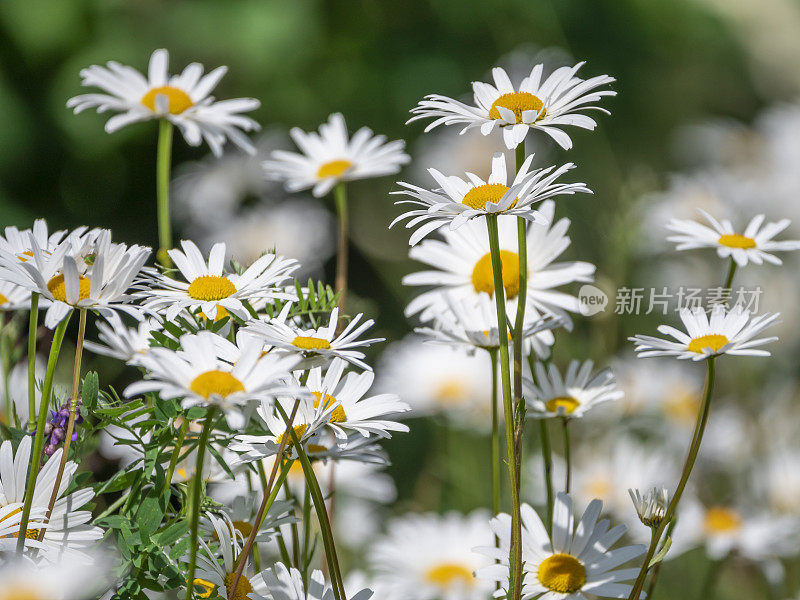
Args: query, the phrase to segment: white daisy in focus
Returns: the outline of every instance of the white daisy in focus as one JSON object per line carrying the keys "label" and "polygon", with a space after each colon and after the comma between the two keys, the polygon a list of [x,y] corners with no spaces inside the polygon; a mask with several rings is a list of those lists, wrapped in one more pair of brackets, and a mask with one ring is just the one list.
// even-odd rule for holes
{"label": "white daisy in focus", "polygon": [[112,357],[131,364],[135,364],[137,358],[149,352],[153,338],[153,332],[162,330],[163,324],[158,318],[150,317],[140,322],[134,327],[128,327],[115,312],[106,317],[106,321],[97,321],[98,336],[100,343],[87,340],[83,343],[86,349],[97,354]]}
{"label": "white daisy in focus", "polygon": [[470,106],[454,99],[436,94],[429,95],[410,111],[415,115],[408,122],[429,118],[435,119],[424,128],[426,132],[440,125],[463,125],[462,133],[479,126],[482,135],[488,135],[498,127],[502,129],[505,143],[510,150],[523,142],[529,130],[535,128],[549,135],[564,149],[572,148],[572,140],[561,128],[567,125],[593,130],[597,122],[582,112],[592,110],[610,114],[595,104],[603,97],[617,95],[613,90],[596,88],[615,82],[614,78],[604,75],[584,80],[574,75],[586,63],[582,62],[572,67],[560,67],[542,81],[543,65],[538,63],[516,88],[503,68],[495,67],[492,71],[494,85],[482,82],[473,82],[474,106]]}
{"label": "white daisy in focus", "polygon": [[667,225],[668,229],[679,234],[668,237],[668,241],[677,243],[677,250],[687,250],[699,248],[715,248],[720,258],[730,258],[742,267],[751,262],[758,265],[768,262],[780,266],[783,262],[771,253],[778,251],[791,251],[800,249],[800,240],[775,241],[773,238],[788,227],[792,221],[785,219],[764,225],[765,215],[758,215],[751,220],[741,234],[737,233],[729,220],[718,221],[705,211],[700,211],[708,222],[710,227],[692,220],[671,219]]}
{"label": "white daisy in focus", "polygon": [[670,501],[670,495],[667,488],[652,487],[643,493],[638,489],[629,489],[628,491],[639,519],[645,526],[652,528],[658,527],[666,515]]}
{"label": "white daisy in focus", "polygon": [[[241,534],[227,517],[219,518],[211,513],[206,513],[205,518],[212,526],[218,545],[216,552],[203,538],[198,539],[199,544],[196,569],[193,584],[193,589],[198,597],[212,597],[216,594],[223,598],[228,598],[228,590],[233,584],[243,541]],[[258,577],[248,577],[246,573],[250,560],[238,582],[232,597],[235,600],[248,600],[253,593],[261,595],[267,592],[266,587]]]}
{"label": "white daisy in focus", "polygon": [[364,353],[356,349],[370,346],[374,343],[381,342],[384,338],[357,339],[375,323],[370,319],[360,322],[364,314],[359,313],[349,321],[340,333],[336,333],[339,316],[339,308],[334,308],[330,314],[328,325],[308,328],[296,325],[289,316],[292,306],[288,302],[278,316],[268,321],[251,321],[244,330],[261,340],[266,345],[282,351],[301,356],[305,359],[297,368],[306,368],[323,364],[336,357],[341,358],[365,370],[372,370],[364,361]]}
{"label": "white daisy in focus", "polygon": [[491,563],[488,559],[471,551],[477,546],[492,545],[492,535],[489,525],[489,516],[485,511],[477,510],[467,515],[451,512],[442,515],[430,513],[422,514],[411,514],[390,520],[387,527],[387,534],[372,545],[368,554],[370,566],[375,575],[375,583],[392,598],[401,598],[405,600],[485,600],[493,589],[491,583],[475,578],[474,571]]}
{"label": "white daisy in focus", "polygon": [[306,386],[313,396],[315,407],[333,408],[327,423],[339,440],[346,440],[349,432],[357,432],[365,437],[376,436],[386,438],[391,437],[390,431],[409,432],[409,426],[384,418],[409,411],[411,407],[403,402],[394,394],[380,394],[369,397],[364,397],[374,382],[374,373],[370,371],[344,373],[347,362],[337,356],[328,366],[323,377],[321,366],[310,369]]}
{"label": "white daisy in focus", "polygon": [[[0,235],[0,254],[14,257],[21,261],[28,260],[32,256],[32,238],[38,247],[46,251],[51,251],[64,239],[68,232],[64,230],[49,233],[47,224],[44,219],[37,219],[31,228],[20,230],[14,226],[5,227],[4,235]],[[87,231],[85,227],[77,229],[73,233],[80,235]]]}
{"label": "white daisy in focus", "polygon": [[563,378],[556,365],[550,364],[547,369],[542,363],[537,362],[534,367],[534,380],[524,378],[525,396],[530,410],[527,414],[533,418],[549,418],[558,417],[571,418],[582,417],[587,412],[601,403],[621,399],[624,394],[617,386],[613,373],[608,369],[593,373],[593,363],[590,359],[582,363],[572,359]]}
{"label": "white daisy in focus", "polygon": [[231,428],[240,429],[246,423],[241,408],[250,401],[267,398],[284,389],[291,370],[297,362],[297,357],[272,353],[262,354],[263,345],[250,336],[239,335],[235,344],[211,332],[203,331],[196,334],[186,334],[180,337],[181,350],[176,351],[163,347],[154,347],[146,354],[136,359],[137,365],[143,367],[146,372],[144,380],[130,384],[124,392],[127,397],[149,392],[157,392],[162,399],[182,398],[182,407],[187,408],[197,405],[215,405],[223,411]]}
{"label": "white daisy in focus", "polygon": [[718,303],[712,307],[710,317],[702,307],[696,307],[692,310],[685,308],[680,311],[680,316],[688,333],[666,325],[659,326],[658,332],[673,337],[675,341],[643,335],[639,335],[629,338],[635,345],[635,350],[639,357],[663,356],[674,356],[679,359],[703,360],[723,354],[755,356],[769,356],[770,352],[758,348],[777,340],[777,337],[753,339],[778,319],[778,314],[766,314],[751,318],[750,312],[737,305],[729,310]]}
{"label": "white daisy in focus", "polygon": [[[571,497],[559,492],[554,505],[552,541],[537,513],[527,504],[522,504],[522,545],[524,577],[522,599],[541,598],[548,600],[579,600],[587,598],[624,598],[631,592],[632,586],[623,582],[635,579],[639,568],[616,568],[646,553],[644,545],[632,545],[612,549],[613,545],[625,534],[626,528],[623,524],[611,528],[608,520],[597,521],[602,509],[602,501],[593,500],[576,524]],[[500,549],[491,547],[481,548],[479,552],[501,562],[477,571],[477,576],[487,580],[500,582],[501,590],[495,593],[495,597],[502,597],[509,584],[509,566],[508,559],[511,540],[511,516],[501,514],[491,521],[492,530],[500,540]]]}
{"label": "white daisy in focus", "polygon": [[[258,574],[253,579],[260,589],[267,590],[262,592],[257,591],[252,597],[256,600],[334,600],[335,596],[330,583],[326,582],[323,573],[318,570],[313,570],[309,577],[308,587],[304,585],[301,572],[294,568],[288,569],[284,564],[279,562]],[[350,596],[348,600],[368,600],[374,595],[371,589],[363,589]]]}
{"label": "white daisy in focus", "polygon": [[226,245],[222,243],[213,244],[207,262],[193,241],[181,240],[182,251],[177,249],[168,250],[168,254],[186,281],[182,281],[162,274],[152,274],[146,289],[139,293],[145,309],[163,313],[168,321],[172,321],[184,309],[194,311],[199,309],[207,319],[217,319],[219,310],[223,310],[223,315],[232,314],[245,321],[253,318],[243,303],[272,298],[291,299],[279,286],[285,284],[297,266],[296,261],[273,254],[265,254],[259,258],[241,274],[225,272]]}
{"label": "white daisy in focus", "polygon": [[40,563],[24,559],[10,560],[0,565],[0,600],[86,600],[100,597],[110,585],[110,570],[106,560],[96,552],[91,561],[78,561],[66,556],[56,564]]}
{"label": "white daisy in focus", "polygon": [[[417,228],[409,238],[409,245],[413,246],[432,232],[438,230],[456,230],[469,221],[489,215],[513,215],[536,222],[549,224],[550,220],[535,210],[534,205],[554,196],[593,192],[583,183],[557,183],[558,178],[576,165],[569,163],[530,171],[534,155],[529,154],[509,185],[505,154],[494,153],[491,174],[486,181],[471,173],[466,174],[467,180],[454,176],[447,176],[435,169],[429,169],[430,174],[439,186],[430,190],[403,182],[397,182],[405,189],[391,193],[410,196],[412,200],[398,200],[395,205],[409,204],[423,207],[410,210],[395,218],[390,227],[403,220],[409,219],[406,228]],[[486,224],[480,223],[485,230]]]}
{"label": "white daisy in focus", "polygon": [[217,101],[210,94],[227,71],[227,67],[219,67],[203,76],[203,65],[196,63],[189,64],[180,75],[168,75],[168,50],[158,49],[150,57],[147,78],[134,68],[110,60],[105,67],[94,65],[81,71],[82,86],[97,87],[107,93],[92,93],[73,97],[66,104],[77,113],[89,108],[96,108],[99,113],[110,111],[118,113],[106,121],[105,132],[112,133],[132,123],[157,119],[166,119],[180,129],[186,142],[192,146],[198,146],[205,140],[215,155],[221,156],[223,145],[228,140],[249,153],[255,150],[244,132],[260,129],[254,120],[241,114],[257,109],[261,103],[252,98]]}
{"label": "white daisy in focus", "polygon": [[335,113],[330,116],[327,123],[321,125],[318,132],[307,133],[295,126],[289,133],[302,153],[298,153],[276,150],[272,152],[272,159],[263,163],[266,174],[269,179],[284,181],[287,191],[294,192],[311,188],[315,197],[325,196],[338,182],[378,177],[396,173],[411,159],[404,151],[405,142],[400,139],[386,143],[386,137],[382,135],[375,136],[369,128],[363,126],[350,139],[343,114]]}
{"label": "white daisy in focus", "polygon": [[31,236],[31,258],[12,265],[6,261],[5,278],[33,292],[40,293],[49,304],[45,318],[45,326],[52,329],[74,309],[88,309],[107,316],[114,311],[125,312],[138,319],[142,317],[142,309],[129,303],[131,296],[126,292],[140,272],[150,253],[149,247],[131,246],[111,242],[111,231],[101,230],[87,238],[71,235],[51,250],[39,247],[35,238]]}
{"label": "white daisy in focus", "polygon": [[[432,305],[433,312],[439,310],[433,320],[433,327],[425,327],[415,328],[415,332],[427,338],[432,342],[440,343],[468,349],[473,351],[477,348],[491,351],[499,349],[501,339],[498,333],[496,305],[487,293],[471,298],[463,298],[459,301],[454,299],[451,293],[443,293],[444,305]],[[523,343],[523,354],[527,356],[534,348],[542,346],[537,343],[536,334],[558,328],[563,324],[560,318],[545,314],[540,320],[527,323],[522,333]],[[512,332],[507,330],[506,335],[510,345]]]}
{"label": "white daisy in focus", "polygon": [[[410,301],[405,313],[408,317],[419,313],[422,321],[430,321],[448,307],[443,292],[448,293],[452,302],[494,296],[494,281],[488,235],[484,223],[472,221],[455,231],[442,230],[443,240],[427,240],[409,251],[409,256],[413,259],[425,263],[435,269],[410,274],[403,278],[403,284],[411,286],[434,286]],[[573,282],[592,282],[595,270],[594,265],[586,262],[554,262],[572,243],[567,234],[570,221],[564,217],[551,225],[554,218],[555,202],[547,201],[541,205],[540,212],[546,220],[546,224],[534,223],[529,225],[527,239],[527,281],[526,326],[537,322],[545,315],[557,316],[569,330],[573,324],[568,312],[576,313],[581,309],[578,298],[558,289]],[[513,317],[516,313],[519,290],[519,265],[517,223],[516,218],[498,217],[499,245],[507,314]],[[530,341],[539,356],[547,356],[554,339],[552,331],[544,330],[535,334]]]}
{"label": "white daisy in focus", "polygon": [[390,392],[397,391],[401,399],[411,406],[411,416],[443,415],[452,423],[458,426],[487,430],[491,422],[491,397],[492,369],[490,361],[485,354],[471,354],[463,350],[426,342],[421,337],[412,335],[389,345],[381,356],[377,369],[379,375],[378,388]]}
{"label": "white daisy in focus", "polygon": [[677,523],[673,535],[673,547],[676,555],[693,547],[702,546],[711,560],[720,560],[734,552],[746,559],[756,562],[764,562],[775,558],[793,556],[800,550],[799,540],[800,524],[796,515],[773,515],[762,510],[752,511],[739,507],[721,504],[708,506],[704,506],[692,498],[688,498],[679,506]]}
{"label": "white daisy in focus", "polygon": [[[15,502],[6,504],[0,504],[0,554],[5,553],[14,554],[16,550],[22,520],[23,502]],[[25,548],[32,548],[41,549],[46,547],[44,543],[38,542],[36,534],[44,525],[47,507],[32,507],[28,524],[28,535],[26,535]]]}
{"label": "white daisy in focus", "polygon": [[[56,562],[65,556],[73,560],[89,559],[85,552],[104,536],[103,529],[89,524],[93,513],[79,510],[96,495],[91,488],[78,489],[66,495],[78,466],[75,462],[67,460],[51,516],[42,540],[45,558]],[[0,445],[0,508],[24,502],[27,476],[31,458],[31,436],[24,436],[15,454],[10,440]],[[43,517],[47,512],[63,450],[59,448],[48,460],[38,473],[32,502],[32,507]],[[35,523],[29,522],[26,536],[34,546],[40,530]]]}

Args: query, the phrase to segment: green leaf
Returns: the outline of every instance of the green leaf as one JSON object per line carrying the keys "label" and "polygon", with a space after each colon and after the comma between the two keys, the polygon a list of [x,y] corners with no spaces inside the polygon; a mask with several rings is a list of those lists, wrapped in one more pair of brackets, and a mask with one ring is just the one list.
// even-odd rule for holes
{"label": "green leaf", "polygon": [[665,540],[661,548],[657,554],[652,558],[648,565],[648,569],[653,567],[664,559],[668,552],[671,546],[672,541],[669,535]]}
{"label": "green leaf", "polygon": [[95,371],[91,371],[85,376],[82,389],[82,399],[83,405],[88,411],[92,411],[95,409],[99,395],[99,380],[98,375]]}

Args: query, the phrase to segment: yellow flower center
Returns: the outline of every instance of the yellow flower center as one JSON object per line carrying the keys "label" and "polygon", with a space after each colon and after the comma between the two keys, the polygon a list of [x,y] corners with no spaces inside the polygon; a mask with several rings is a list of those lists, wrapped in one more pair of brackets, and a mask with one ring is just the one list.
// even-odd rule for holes
{"label": "yellow flower center", "polygon": [[216,370],[211,370],[200,374],[192,380],[189,387],[195,393],[207,399],[212,396],[220,396],[224,398],[233,393],[245,391],[244,384],[230,373],[226,371]]}
{"label": "yellow flower center", "polygon": [[569,594],[580,590],[586,581],[586,572],[584,566],[573,556],[566,554],[555,554],[542,561],[537,572],[538,579],[541,584],[552,591]]}
{"label": "yellow flower center", "polygon": [[339,160],[335,160],[322,164],[317,171],[317,177],[321,179],[332,177],[339,177],[345,173],[349,169],[354,165],[351,161],[341,159]]}
{"label": "yellow flower center", "polygon": [[4,294],[0,293],[0,306],[9,302],[9,300]]}
{"label": "yellow flower center", "polygon": [[442,588],[449,588],[455,586],[472,586],[474,583],[474,577],[472,571],[465,566],[455,563],[442,563],[431,568],[427,571],[426,576],[427,581]]}
{"label": "yellow flower center", "polygon": [[225,585],[231,600],[249,600],[248,594],[253,593],[253,588],[248,578],[242,575],[237,584],[236,589],[231,596],[230,591],[235,577],[235,573],[228,573],[225,577]]}
{"label": "yellow flower center", "polygon": [[[502,277],[506,298],[511,299],[517,296],[519,291],[519,259],[517,253],[507,250],[500,250]],[[493,297],[495,291],[491,255],[487,253],[477,261],[473,269],[471,278],[474,289],[477,293],[484,292]]]}
{"label": "yellow flower center", "polygon": [[[39,534],[39,529],[27,529],[25,537],[28,539],[37,539]],[[22,512],[22,508],[18,508],[8,513],[4,518],[0,519],[0,523],[5,520],[10,518],[13,516]],[[6,536],[2,536],[0,539],[5,538],[15,538],[15,539],[19,537],[19,531],[15,531],[15,532]]]}
{"label": "yellow flower center", "polygon": [[[59,274],[50,279],[50,280],[47,284],[47,288],[53,296],[55,300],[67,303],[64,275],[63,274]],[[91,282],[89,278],[81,275],[79,277],[79,301],[87,299],[90,295],[91,291]]]}
{"label": "yellow flower center", "polygon": [[303,350],[327,350],[331,348],[329,340],[308,336],[296,336],[292,342],[292,345]]}
{"label": "yellow flower center", "polygon": [[553,398],[545,402],[546,409],[550,412],[558,413],[560,409],[564,409],[565,414],[572,414],[580,404],[578,400],[569,396],[559,397]]}
{"label": "yellow flower center", "polygon": [[587,482],[585,488],[588,496],[594,498],[604,499],[609,496],[612,489],[611,483],[608,480],[601,477],[596,477]]}
{"label": "yellow flower center", "polygon": [[178,88],[171,86],[161,86],[149,90],[141,99],[140,103],[152,111],[156,111],[156,98],[160,95],[166,96],[168,100],[168,112],[176,115],[181,113],[194,105],[189,95],[184,91]]}
{"label": "yellow flower center", "polygon": [[[337,401],[335,397],[325,393],[324,403],[322,400],[322,393],[317,391],[313,391],[311,392],[314,397],[314,407],[319,408],[321,402],[323,402],[323,408],[328,409],[336,404]],[[346,415],[344,410],[340,404],[334,409],[330,415],[329,420],[332,423],[338,423],[346,421]]]}
{"label": "yellow flower center", "polygon": [[[221,306],[217,306],[216,315],[214,322],[217,322],[229,316],[228,312],[225,308]],[[209,320],[207,316],[201,310],[198,315],[204,320]]]}
{"label": "yellow flower center", "polygon": [[490,119],[502,119],[497,107],[503,107],[513,112],[516,118],[516,123],[522,123],[522,112],[532,110],[539,112],[536,120],[543,119],[546,115],[546,109],[544,109],[543,102],[536,96],[528,92],[514,92],[504,94],[495,100],[492,105],[488,115]]}
{"label": "yellow flower center", "polygon": [[28,586],[14,583],[0,592],[0,600],[45,600],[44,596],[41,595],[38,590]]}
{"label": "yellow flower center", "polygon": [[[497,205],[510,187],[503,184],[496,183],[494,184],[485,184],[471,188],[464,196],[462,200],[462,204],[476,210],[484,210],[488,201]],[[506,210],[513,208],[517,205],[518,199],[515,199]]]}
{"label": "yellow flower center", "polygon": [[233,283],[225,277],[219,276],[200,276],[193,280],[189,286],[187,292],[190,297],[197,300],[206,301],[214,301],[226,298],[237,292],[237,290]]}
{"label": "yellow flower center", "polygon": [[210,598],[215,591],[216,587],[213,583],[203,579],[199,578],[195,578],[193,581],[193,587],[194,595],[201,598]]}
{"label": "yellow flower center", "polygon": [[667,398],[664,403],[663,408],[664,414],[672,420],[681,423],[693,423],[697,415],[701,399],[698,393],[694,390],[688,388],[684,389],[679,388],[669,393]]}
{"label": "yellow flower center", "polygon": [[33,253],[31,250],[27,250],[20,255],[18,257],[21,262],[27,262],[28,258],[24,257],[28,257],[32,258],[33,257]]}
{"label": "yellow flower center", "polygon": [[[285,441],[286,446],[292,446],[294,442],[292,436],[287,429],[281,436],[278,440],[279,445]],[[299,442],[307,429],[307,424],[300,424],[293,427],[293,430]]]}
{"label": "yellow flower center", "polygon": [[468,388],[463,381],[457,378],[448,378],[441,381],[437,387],[434,396],[442,405],[450,405],[457,404],[465,400],[468,392]]}
{"label": "yellow flower center", "polygon": [[726,336],[719,334],[710,334],[692,339],[689,343],[687,349],[690,351],[697,353],[702,353],[706,348],[710,348],[714,353],[730,342]]}
{"label": "yellow flower center", "polygon": [[[252,525],[245,521],[233,521],[233,527],[246,538],[247,538],[252,531]],[[219,541],[219,535],[215,530],[212,537],[215,541]]]}
{"label": "yellow flower center", "polygon": [[756,243],[754,239],[749,237],[734,233],[735,234],[724,234],[719,237],[718,242],[720,244],[732,248],[750,249],[756,247]]}
{"label": "yellow flower center", "polygon": [[709,508],[706,510],[704,522],[704,530],[710,534],[728,533],[738,530],[741,526],[742,520],[739,514],[733,510],[725,507],[718,506]]}

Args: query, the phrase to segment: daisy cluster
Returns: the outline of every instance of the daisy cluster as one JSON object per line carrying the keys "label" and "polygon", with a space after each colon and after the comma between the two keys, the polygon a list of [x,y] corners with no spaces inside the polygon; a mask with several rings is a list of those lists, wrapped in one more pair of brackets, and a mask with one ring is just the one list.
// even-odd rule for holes
{"label": "daisy cluster", "polygon": [[[397,174],[410,160],[402,140],[391,141],[364,126],[351,135],[343,114],[335,113],[314,132],[290,130],[294,151],[249,140],[257,99],[218,100],[211,94],[227,70],[193,63],[171,75],[166,50],[153,52],[146,74],[113,61],[81,71],[82,84],[97,90],[69,99],[68,108],[114,113],[106,123],[108,133],[146,121],[158,121],[158,231],[162,247],[151,262],[151,248],[114,241],[111,231],[96,226],[54,231],[41,219],[25,230],[10,226],[0,236],[0,312],[4,401],[0,436],[0,600],[181,597],[233,600],[578,600],[643,597],[654,590],[664,561],[701,547],[715,568],[733,558],[762,568],[772,583],[783,580],[783,559],[800,553],[800,455],[790,425],[776,426],[759,442],[764,468],[725,475],[753,492],[731,502],[703,484],[731,466],[756,427],[729,407],[714,405],[716,376],[736,358],[769,358],[778,313],[757,314],[737,303],[683,309],[677,323],[658,326],[659,335],[630,336],[634,354],[604,362],[577,355],[569,336],[582,317],[578,287],[596,281],[596,265],[573,257],[571,231],[561,203],[594,204],[588,184],[570,180],[573,162],[542,164],[531,142],[572,149],[575,129],[592,131],[614,92],[607,74],[583,78],[585,63],[552,68],[530,63],[521,75],[494,67],[491,82],[473,82],[471,103],[433,93],[411,109],[410,123],[429,119],[425,132],[450,125],[487,143],[480,173],[427,164],[423,182],[397,181],[396,206],[410,208],[393,220],[409,229],[409,258],[424,266],[401,280],[413,295],[404,310],[415,333],[388,345],[374,368],[375,322],[348,304],[348,191],[362,180]],[[271,237],[258,228],[257,251],[238,251],[236,217],[241,189],[268,190],[279,183],[288,195],[302,192],[333,201],[338,229],[335,285],[299,280],[302,263],[281,251],[280,223]],[[800,249],[800,242],[781,239],[790,222],[754,215],[741,227],[708,211],[700,222],[672,217],[667,238],[680,251],[716,250],[719,277],[728,289],[745,268],[782,265],[778,254]],[[168,175],[173,126],[190,146],[205,144],[219,157],[229,141],[242,153],[225,157],[212,168],[232,171],[219,180],[179,177],[172,191],[194,198],[177,210],[200,214],[208,197],[226,218],[202,223],[202,241],[172,241]],[[408,417],[436,417],[435,443],[418,436],[420,473],[414,500],[396,505],[406,512],[385,518],[398,495],[383,442],[409,430]],[[467,512],[430,509],[455,490],[460,500],[439,505],[482,506]],[[109,474],[86,459],[95,449],[119,465]],[[331,240],[308,254],[316,269],[333,253]],[[771,412],[760,418],[770,424],[792,421]],[[99,370],[84,373],[84,349]],[[126,379],[119,392],[106,384],[113,376]],[[453,485],[458,470],[468,473],[468,484]],[[231,244],[215,238],[216,230],[230,231]],[[74,354],[64,349],[76,330]],[[192,168],[206,176],[210,162]]]}

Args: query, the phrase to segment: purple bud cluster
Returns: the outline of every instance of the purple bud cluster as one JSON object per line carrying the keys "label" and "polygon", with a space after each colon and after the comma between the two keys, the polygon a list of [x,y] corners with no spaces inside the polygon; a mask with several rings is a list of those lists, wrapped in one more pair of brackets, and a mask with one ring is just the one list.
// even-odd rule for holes
{"label": "purple bud cluster", "polygon": [[[70,403],[69,401],[60,406],[58,411],[50,410],[50,420],[46,423],[44,431],[47,441],[43,449],[43,454],[48,457],[52,456],[65,439],[66,435],[69,418],[69,409]],[[75,420],[75,428],[73,431],[71,441],[76,441],[78,436],[77,431],[77,426],[83,423],[83,418],[80,413],[80,407],[82,404],[82,400],[79,396],[77,403],[77,410]],[[35,435],[35,431],[30,435]]]}

